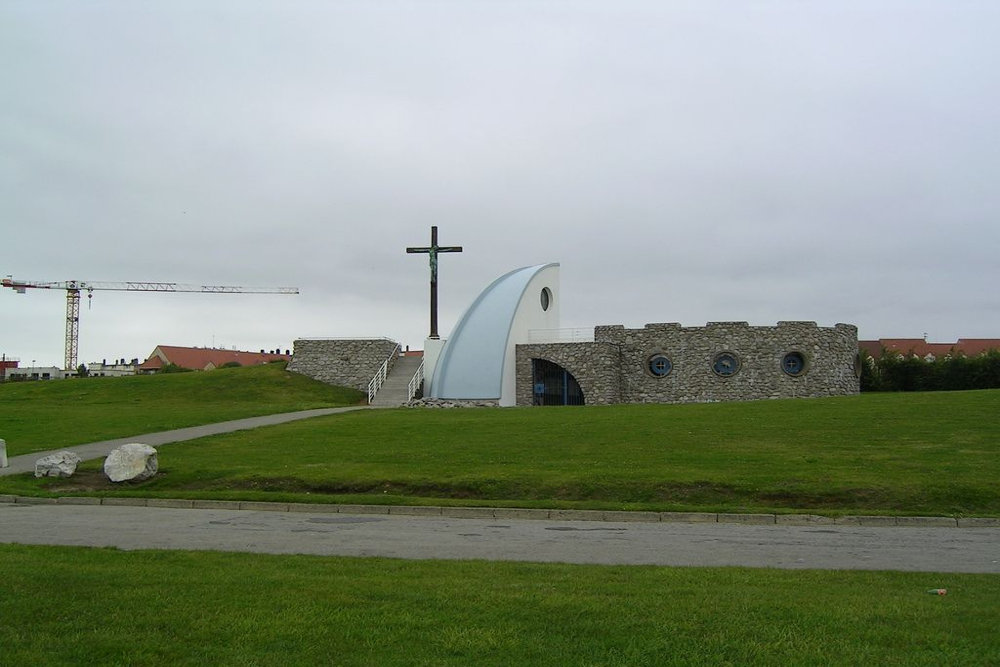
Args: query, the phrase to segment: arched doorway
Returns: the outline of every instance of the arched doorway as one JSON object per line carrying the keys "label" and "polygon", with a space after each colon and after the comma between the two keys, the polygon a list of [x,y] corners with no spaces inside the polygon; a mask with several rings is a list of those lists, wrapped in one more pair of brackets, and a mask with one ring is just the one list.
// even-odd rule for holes
{"label": "arched doorway", "polygon": [[533,405],[585,405],[583,392],[579,384],[572,374],[561,366],[553,362],[543,359],[532,359]]}

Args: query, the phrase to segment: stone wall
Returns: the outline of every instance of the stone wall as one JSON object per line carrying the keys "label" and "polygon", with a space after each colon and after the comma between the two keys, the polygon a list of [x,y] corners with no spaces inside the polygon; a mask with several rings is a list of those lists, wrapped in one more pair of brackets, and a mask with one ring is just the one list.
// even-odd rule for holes
{"label": "stone wall", "polygon": [[367,392],[369,382],[379,370],[384,362],[389,358],[390,370],[397,357],[391,353],[399,346],[396,342],[388,339],[308,339],[310,340],[295,340],[292,359],[288,366],[288,370],[333,385],[348,387]]}
{"label": "stone wall", "polygon": [[[587,404],[624,403],[681,403],[847,395],[859,393],[857,328],[843,323],[829,328],[818,327],[815,322],[782,322],[770,327],[752,327],[744,322],[714,322],[702,327],[683,327],[678,324],[649,324],[641,329],[627,329],[622,326],[595,326],[595,343],[532,344],[518,346],[518,405],[532,404],[531,358],[543,358],[563,366],[578,380]],[[661,357],[659,371],[651,369],[651,360]]]}
{"label": "stone wall", "polygon": [[543,359],[553,362],[570,371],[579,384],[584,396],[585,404],[592,405],[620,403],[622,394],[620,373],[621,353],[619,346],[605,342],[585,342],[581,343],[552,343],[524,344],[516,346],[516,405],[533,405],[532,359]]}

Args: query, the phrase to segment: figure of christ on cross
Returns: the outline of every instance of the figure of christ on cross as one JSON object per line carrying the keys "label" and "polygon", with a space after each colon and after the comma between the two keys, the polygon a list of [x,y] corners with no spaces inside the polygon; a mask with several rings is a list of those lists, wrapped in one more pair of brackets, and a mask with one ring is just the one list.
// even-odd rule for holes
{"label": "figure of christ on cross", "polygon": [[443,247],[438,245],[438,226],[431,226],[431,245],[427,247],[406,247],[406,253],[425,253],[429,255],[430,271],[430,339],[439,339],[437,308],[438,304],[437,287],[437,281],[438,253],[462,252],[463,248],[459,246],[453,246]]}

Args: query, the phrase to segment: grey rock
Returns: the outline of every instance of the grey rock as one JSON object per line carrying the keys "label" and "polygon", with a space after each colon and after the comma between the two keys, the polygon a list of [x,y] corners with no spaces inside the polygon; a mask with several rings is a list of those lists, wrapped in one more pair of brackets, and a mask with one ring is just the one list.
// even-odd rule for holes
{"label": "grey rock", "polygon": [[157,450],[149,445],[138,443],[128,443],[117,448],[109,453],[104,464],[104,473],[111,482],[135,481],[142,481],[153,477],[158,469]]}
{"label": "grey rock", "polygon": [[62,451],[55,454],[45,456],[37,460],[35,464],[34,476],[37,478],[46,477],[69,477],[73,475],[81,459],[78,455],[70,451]]}
{"label": "grey rock", "polygon": [[441,399],[426,397],[424,398],[412,400],[403,407],[414,408],[429,408],[442,409],[465,408],[499,407],[497,399]]}

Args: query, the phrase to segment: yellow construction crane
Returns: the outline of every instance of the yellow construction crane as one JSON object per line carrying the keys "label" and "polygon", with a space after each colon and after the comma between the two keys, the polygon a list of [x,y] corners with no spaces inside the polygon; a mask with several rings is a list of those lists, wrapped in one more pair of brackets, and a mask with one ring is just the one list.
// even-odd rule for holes
{"label": "yellow construction crane", "polygon": [[288,287],[279,287],[275,288],[261,287],[198,285],[158,282],[102,282],[68,281],[47,282],[14,280],[10,275],[2,279],[2,286],[11,288],[22,295],[29,288],[65,290],[67,298],[65,344],[65,371],[75,371],[77,367],[77,358],[79,327],[79,312],[81,292],[86,291],[90,299],[94,290],[164,292],[187,293],[191,292],[225,294],[299,294],[298,288]]}

